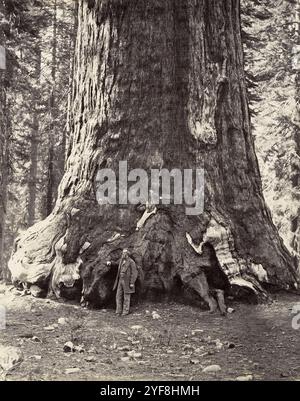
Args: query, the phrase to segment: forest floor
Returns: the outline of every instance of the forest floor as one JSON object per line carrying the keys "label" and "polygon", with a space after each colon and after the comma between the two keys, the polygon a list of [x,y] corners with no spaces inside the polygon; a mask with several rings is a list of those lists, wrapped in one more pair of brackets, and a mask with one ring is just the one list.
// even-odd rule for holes
{"label": "forest floor", "polygon": [[[5,380],[170,380],[235,380],[241,376],[251,375],[253,380],[300,380],[300,331],[292,328],[292,310],[295,305],[300,303],[299,297],[286,294],[277,295],[272,304],[262,305],[233,304],[235,312],[224,318],[218,314],[212,315],[195,307],[173,303],[162,304],[146,303],[135,306],[129,316],[123,317],[116,316],[113,310],[86,310],[76,305],[64,304],[49,300],[16,295],[15,291],[0,285],[0,304],[7,308],[7,320],[6,329],[0,331],[0,345],[21,348],[24,358],[23,362],[8,373]],[[202,373],[203,368],[211,365],[219,365],[222,370],[212,373]],[[77,347],[75,352],[64,352],[64,344],[70,340]],[[153,310],[160,316],[153,320]]]}

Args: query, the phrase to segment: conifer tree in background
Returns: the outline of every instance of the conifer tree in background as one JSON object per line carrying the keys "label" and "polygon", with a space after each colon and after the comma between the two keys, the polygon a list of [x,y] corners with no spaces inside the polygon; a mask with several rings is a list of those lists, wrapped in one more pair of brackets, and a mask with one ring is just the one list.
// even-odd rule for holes
{"label": "conifer tree in background", "polygon": [[[49,137],[53,138],[54,147],[53,172],[54,177],[53,188],[53,196],[55,200],[59,180],[63,173],[65,148],[63,137],[66,131],[68,93],[72,48],[74,33],[73,2],[63,1],[58,3],[57,12],[57,40],[58,54],[56,61],[57,76],[55,97],[57,101],[51,110],[50,103],[53,85],[52,77],[53,11],[53,1],[41,0],[29,0],[25,1],[15,0],[6,0],[2,2],[6,15],[4,22],[4,26],[9,28],[8,48],[12,66],[14,66],[14,74],[9,73],[10,81],[10,86],[8,91],[10,132],[10,153],[9,172],[5,175],[7,182],[6,232],[4,238],[1,256],[6,262],[11,250],[13,241],[20,232],[46,215],[46,202],[48,182],[49,152]],[[56,126],[56,136],[52,131],[52,126]]]}
{"label": "conifer tree in background", "polygon": [[297,17],[299,4],[299,0],[276,0],[271,2],[264,0],[257,1],[242,0],[245,37],[246,64],[248,73],[253,79],[250,86],[250,93],[252,100],[254,133],[257,152],[262,176],[264,193],[275,223],[286,245],[298,260],[298,265],[300,260],[299,247],[299,208],[300,198],[299,169],[300,165],[299,146],[299,105],[299,95],[299,74],[294,65],[294,53],[299,42]]}

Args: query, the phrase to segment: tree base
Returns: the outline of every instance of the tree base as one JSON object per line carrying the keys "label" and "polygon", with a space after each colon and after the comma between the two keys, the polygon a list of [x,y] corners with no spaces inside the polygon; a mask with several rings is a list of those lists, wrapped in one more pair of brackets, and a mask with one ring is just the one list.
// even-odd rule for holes
{"label": "tree base", "polygon": [[30,229],[18,239],[9,266],[14,284],[25,283],[38,286],[57,298],[76,299],[84,305],[104,307],[111,303],[114,296],[112,289],[122,251],[125,247],[129,250],[139,269],[137,297],[143,299],[155,294],[172,294],[180,288],[190,291],[199,299],[204,300],[212,312],[218,309],[225,314],[224,294],[240,299],[250,297],[252,302],[261,302],[269,299],[263,285],[272,285],[278,288],[292,288],[296,286],[296,278],[291,274],[285,273],[286,282],[273,274],[269,274],[270,265],[263,265],[250,258],[244,258],[236,252],[234,237],[230,229],[230,222],[215,211],[206,212],[200,216],[186,216],[182,207],[177,205],[157,206],[154,213],[149,214],[143,205],[118,207],[110,205],[100,206],[89,201],[82,201],[75,206],[64,205],[64,211],[57,209],[45,220]]}

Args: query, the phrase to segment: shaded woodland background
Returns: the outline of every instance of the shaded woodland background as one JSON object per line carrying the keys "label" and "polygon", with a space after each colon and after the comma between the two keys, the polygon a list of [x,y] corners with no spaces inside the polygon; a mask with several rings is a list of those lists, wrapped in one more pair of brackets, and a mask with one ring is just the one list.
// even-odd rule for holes
{"label": "shaded woodland background", "polygon": [[[0,142],[1,184],[0,193],[0,271],[4,271],[13,246],[13,241],[19,233],[50,214],[55,202],[58,185],[63,174],[65,159],[67,153],[70,123],[68,113],[72,83],[73,54],[77,30],[76,12],[77,2],[70,0],[0,0],[0,43],[7,49],[7,71],[0,73],[0,84],[2,100]],[[249,97],[251,104],[253,131],[266,201],[271,210],[274,221],[286,245],[297,259],[300,253],[300,149],[299,76],[294,65],[293,50],[299,42],[299,12],[297,0],[242,0],[242,22]]]}

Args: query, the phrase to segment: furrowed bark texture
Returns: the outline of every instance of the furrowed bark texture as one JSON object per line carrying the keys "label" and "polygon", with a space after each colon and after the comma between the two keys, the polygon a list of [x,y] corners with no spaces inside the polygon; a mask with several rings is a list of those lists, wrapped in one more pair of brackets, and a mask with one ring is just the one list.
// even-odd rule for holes
{"label": "furrowed bark texture", "polygon": [[[180,289],[198,293],[213,310],[216,305],[209,288],[230,291],[241,288],[252,293],[264,293],[260,283],[286,288],[295,286],[298,281],[295,265],[277,233],[263,199],[260,177],[251,134],[243,68],[243,59],[240,29],[239,2],[235,0],[80,0],[79,5],[79,20],[73,88],[73,99],[70,119],[73,123],[66,168],[55,209],[47,219],[30,229],[17,243],[9,265],[14,280],[39,284],[54,291],[57,296],[68,296],[76,284],[83,293],[83,300],[101,306],[109,302],[122,247],[129,248],[140,269],[140,294],[167,293]],[[135,206],[99,205],[96,200],[94,183],[98,168],[111,168],[117,171],[119,160],[128,160],[128,168],[205,168],[205,212],[199,216],[186,216],[184,206],[160,205],[137,232],[136,227],[144,212]],[[107,259],[112,261],[112,266],[106,266]]]}
{"label": "furrowed bark texture", "polygon": [[[4,264],[4,246],[6,215],[7,196],[8,174],[8,159],[9,131],[7,101],[7,97],[8,77],[5,70],[0,70],[0,278],[7,279],[7,270]],[[4,25],[2,21],[3,26],[0,26],[0,44],[5,47],[5,40]],[[3,1],[0,1],[0,17],[5,16],[5,9]]]}
{"label": "furrowed bark texture", "polygon": [[5,114],[6,104],[6,91],[4,83],[4,72],[0,70],[0,131],[0,277],[2,278],[4,274],[4,241],[5,227],[7,190],[7,127],[6,112]]}
{"label": "furrowed bark texture", "polygon": [[[291,180],[293,191],[293,197],[295,202],[298,202],[299,205],[296,216],[292,216],[291,229],[293,234],[292,239],[291,246],[294,252],[296,258],[299,259],[300,255],[300,204],[299,200],[300,192],[300,126],[300,66],[298,66],[298,70],[295,77],[295,93],[296,107],[294,119],[294,133],[295,151],[296,157],[292,164],[291,173]],[[298,46],[300,46],[300,1],[297,0],[295,7],[295,39]]]}

